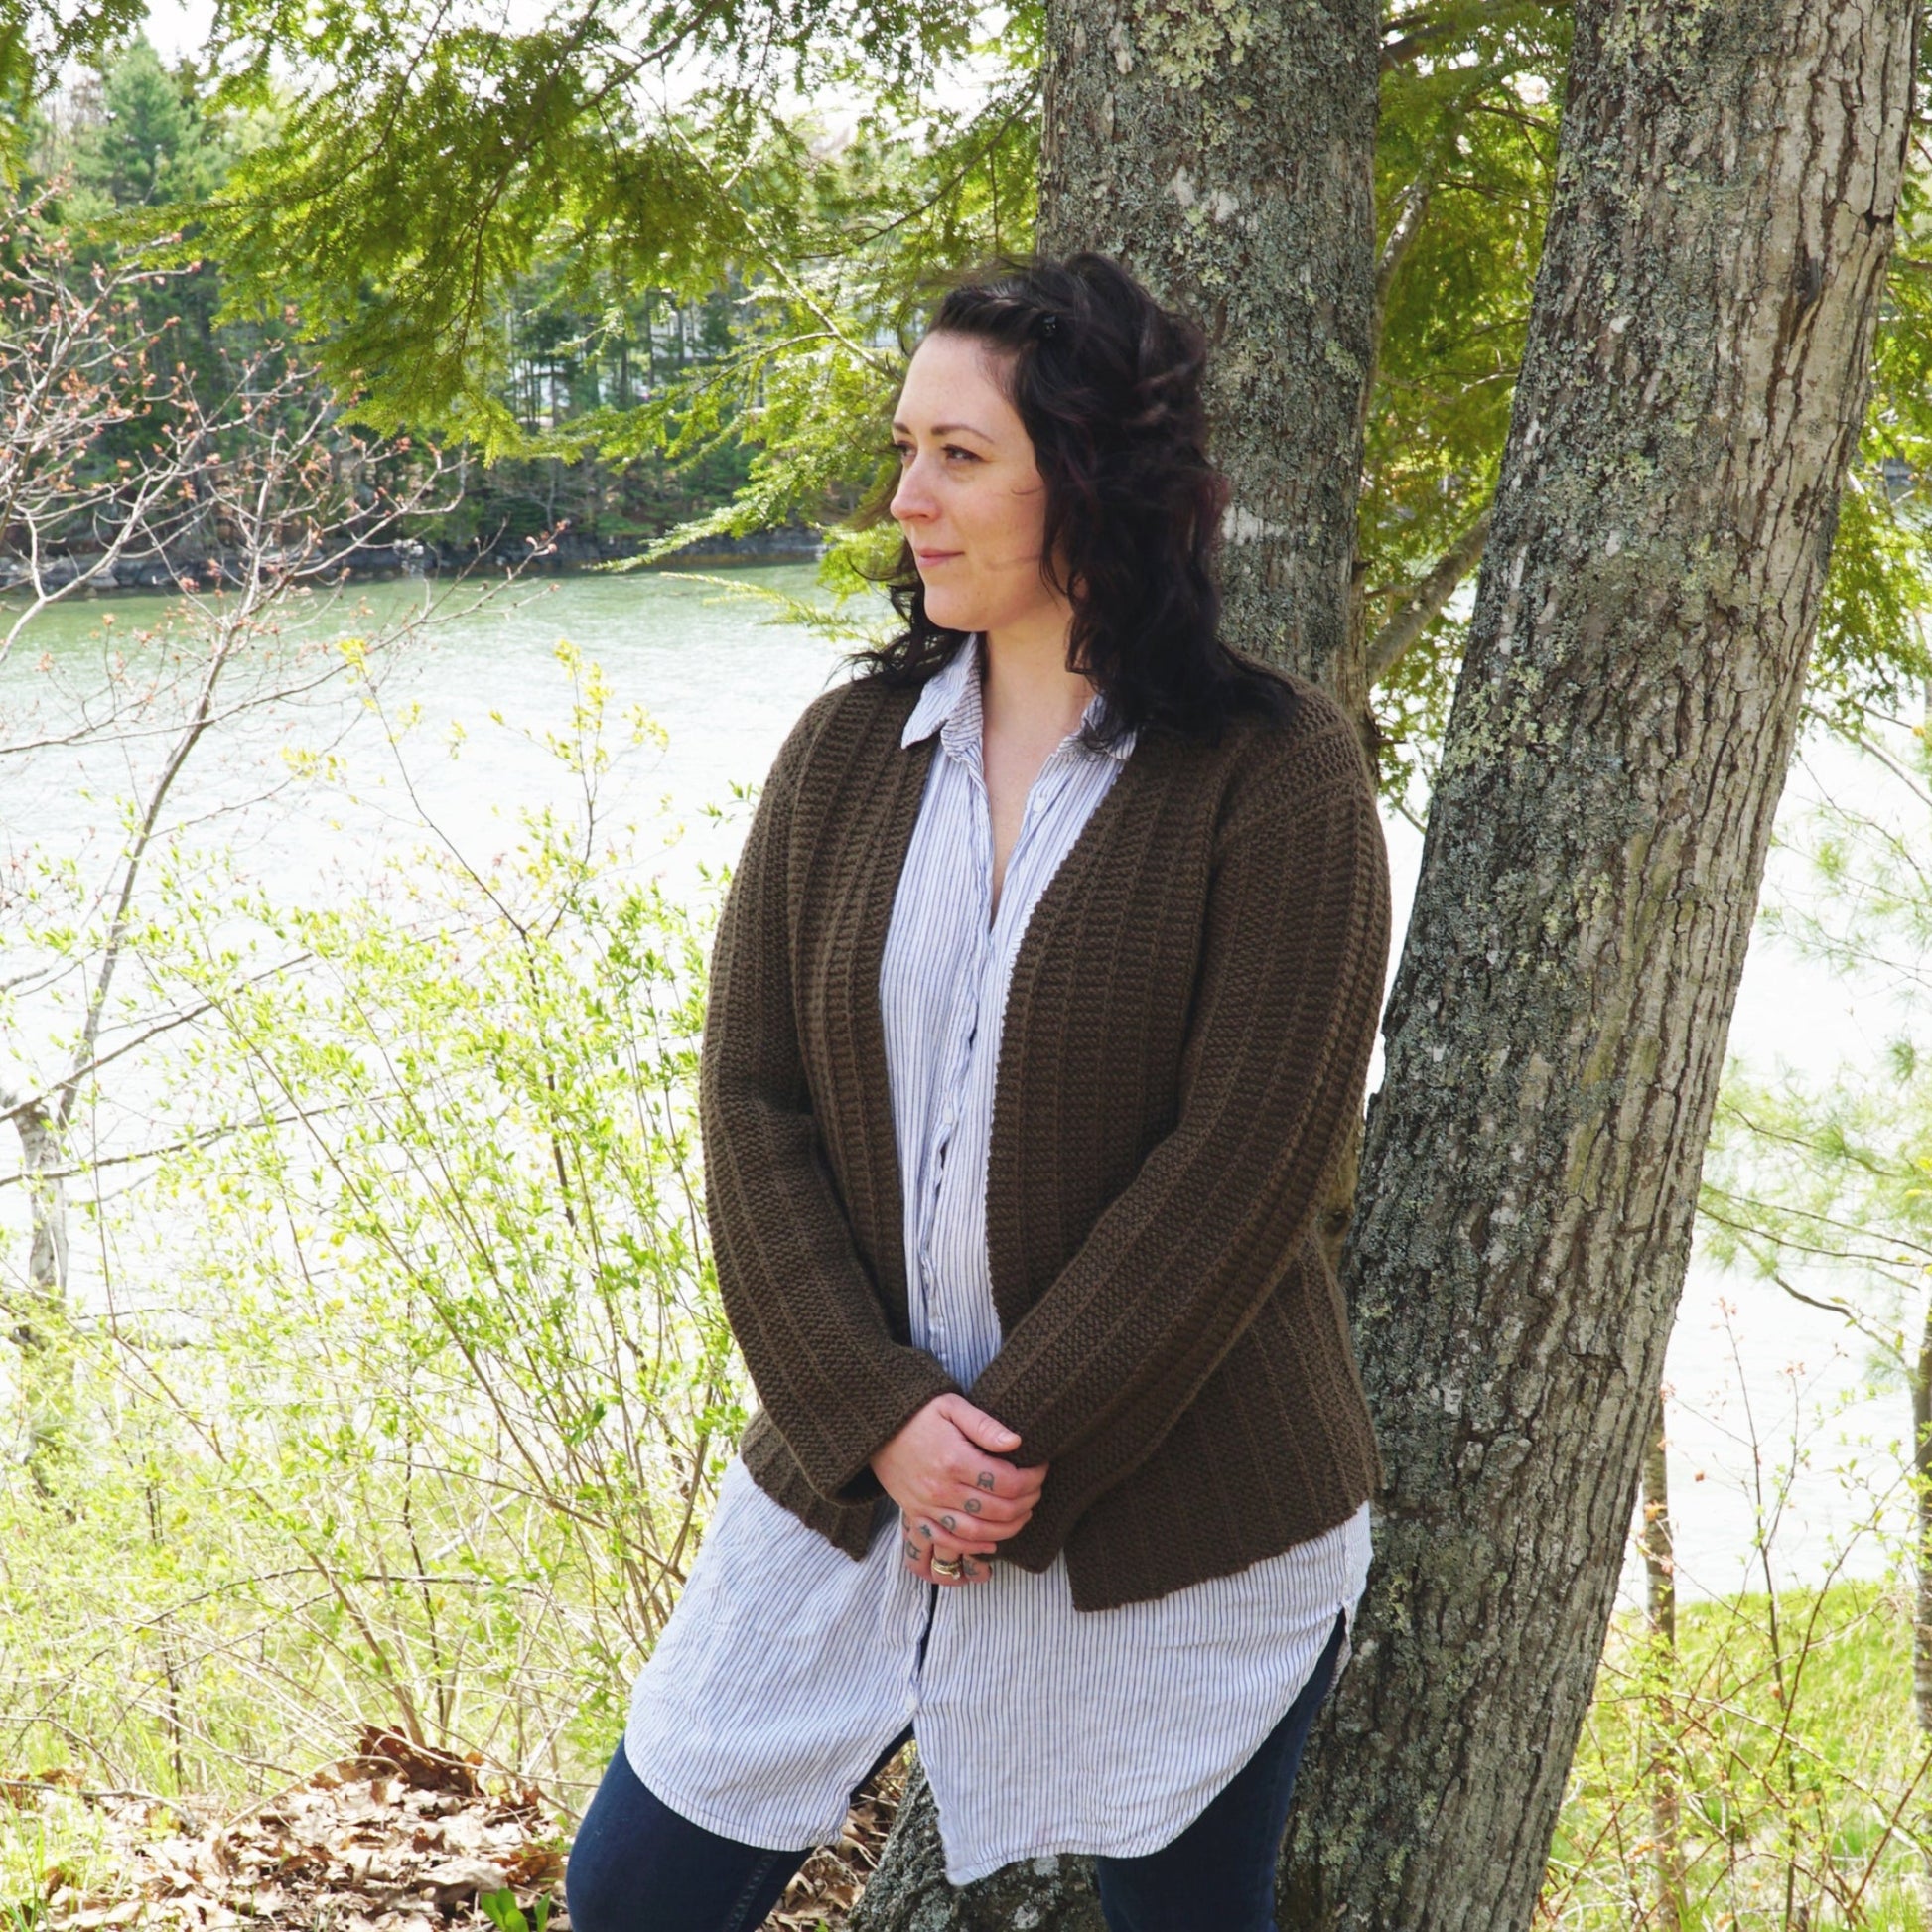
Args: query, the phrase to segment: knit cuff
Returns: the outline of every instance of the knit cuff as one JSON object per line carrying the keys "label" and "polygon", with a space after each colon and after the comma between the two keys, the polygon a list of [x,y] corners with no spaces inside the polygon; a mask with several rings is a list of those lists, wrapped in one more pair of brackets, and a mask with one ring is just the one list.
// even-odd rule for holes
{"label": "knit cuff", "polygon": [[786,1440],[812,1490],[828,1503],[846,1507],[877,1501],[885,1492],[871,1466],[871,1458],[925,1406],[942,1394],[962,1392],[959,1384],[936,1359],[919,1349],[899,1349],[890,1386],[880,1388],[864,1415],[847,1409],[833,1426],[831,1417],[814,1418],[821,1426],[810,1443]]}

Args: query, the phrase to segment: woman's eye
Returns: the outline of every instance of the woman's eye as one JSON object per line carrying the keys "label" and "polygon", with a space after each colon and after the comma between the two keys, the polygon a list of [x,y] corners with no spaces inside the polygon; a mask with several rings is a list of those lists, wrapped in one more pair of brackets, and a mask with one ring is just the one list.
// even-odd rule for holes
{"label": "woman's eye", "polygon": [[[912,445],[896,441],[887,446],[888,452],[897,454],[901,464],[910,460],[915,453]],[[977,453],[962,446],[947,445],[942,447],[946,457],[961,457],[972,463],[979,460]]]}

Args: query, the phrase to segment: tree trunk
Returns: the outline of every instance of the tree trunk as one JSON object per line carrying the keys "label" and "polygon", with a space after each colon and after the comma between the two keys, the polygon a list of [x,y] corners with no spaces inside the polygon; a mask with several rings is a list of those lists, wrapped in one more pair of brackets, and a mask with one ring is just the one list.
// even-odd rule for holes
{"label": "tree trunk", "polygon": [[[1932,1301],[1928,1301],[1922,1311],[1919,1347],[1910,1382],[1913,1433],[1917,1538],[1915,1557],[1915,1610],[1913,1634],[1913,1668],[1915,1713],[1922,1737],[1932,1742]],[[1922,1909],[1932,1919],[1932,1848],[1921,1853],[1920,1881]],[[1928,712],[1932,712],[1932,691],[1928,691]]]}
{"label": "tree trunk", "polygon": [[1391,1472],[1357,1655],[1313,1740],[1282,1864],[1284,1927],[1527,1927],[1605,1630],[1688,1251],[1699,1173],[1770,827],[1787,765],[1844,476],[1856,445],[1906,136],[1914,48],[1909,0],[1730,0],[1728,5],[1580,0],[1556,193],[1470,637],[1441,762],[1417,897],[1386,1024],[1387,1077],[1370,1110],[1347,1273],[1358,1346]]}
{"label": "tree trunk", "polygon": [[[1417,897],[1387,1026],[1387,1077],[1372,1105],[1347,1273],[1361,1358],[1392,1472],[1356,1656],[1313,1740],[1283,1862],[1283,1926],[1527,1926],[1605,1628],[1688,1246],[1699,1171],[1772,819],[1783,782],[1844,476],[1855,447],[1902,159],[1914,48],[1908,0],[1734,0],[1726,7],[1580,0],[1558,188],[1469,644],[1445,747]],[[1359,121],[1320,96],[1356,73],[1335,17],[1276,16],[1232,57],[1235,15],[1200,32],[1224,68],[1197,86],[1173,27],[1077,1],[1050,12],[1041,246],[1105,246],[1207,321],[1222,363],[1216,402],[1237,496],[1228,564],[1230,634],[1350,696],[1346,583],[1360,370],[1332,219],[1352,208]],[[910,1802],[854,1929],[1098,1925],[1080,1861],[1044,1861],[954,1893],[939,1874],[928,1800]],[[1255,101],[1279,118],[1273,154],[1246,133]],[[1285,192],[1279,226],[1239,227]],[[1257,239],[1300,234],[1303,261]]]}
{"label": "tree trunk", "polygon": [[1120,259],[1164,301],[1190,314],[1207,330],[1214,456],[1233,485],[1221,574],[1228,640],[1322,684],[1365,721],[1368,707],[1361,660],[1344,648],[1375,300],[1373,169],[1380,37],[1374,0],[1327,0],[1318,8],[1152,7],[1115,0],[1050,0],[1047,11],[1037,247],[1054,254],[1096,248]]}
{"label": "tree trunk", "polygon": [[[1375,294],[1373,168],[1379,54],[1378,10],[1372,0],[1330,0],[1321,8],[1158,10],[1110,0],[1048,0],[1037,248],[1052,254],[1094,248],[1118,257],[1164,301],[1193,316],[1207,333],[1214,455],[1233,484],[1221,573],[1226,638],[1326,687],[1369,729],[1362,651],[1348,651],[1348,612]],[[915,1770],[886,1855],[852,1920],[854,1932],[931,1932],[940,1927],[1101,1932],[1088,1860],[1038,1860],[957,1891],[943,1877],[929,1792]],[[1355,1175],[1352,1145],[1323,1219],[1323,1235],[1338,1256]]]}
{"label": "tree trunk", "polygon": [[885,1853],[848,1921],[852,1932],[999,1932],[1025,1927],[1030,1932],[1106,1932],[1093,1881],[1091,1860],[1073,1857],[1046,1857],[1010,1865],[987,1878],[957,1889],[945,1879],[933,1804],[925,1780],[915,1765]]}
{"label": "tree trunk", "polygon": [[67,1466],[71,1450],[74,1368],[71,1319],[68,1299],[68,1230],[60,1133],[45,1104],[0,1089],[0,1105],[10,1114],[19,1137],[30,1211],[28,1267],[21,1301],[8,1307],[9,1338],[17,1351],[16,1375],[20,1409],[21,1455],[39,1497],[50,1504],[68,1496]]}
{"label": "tree trunk", "polygon": [[1646,1773],[1651,1795],[1652,1836],[1658,1876],[1660,1923],[1673,1928],[1686,1923],[1686,1871],[1682,1853],[1676,1736],[1679,1722],[1675,1695],[1676,1629],[1674,1539],[1669,1499],[1666,1410],[1660,1384],[1643,1454],[1641,1474],[1641,1546],[1645,1568],[1649,1654],[1645,1675],[1653,1690],[1649,1720],[1652,1735]]}

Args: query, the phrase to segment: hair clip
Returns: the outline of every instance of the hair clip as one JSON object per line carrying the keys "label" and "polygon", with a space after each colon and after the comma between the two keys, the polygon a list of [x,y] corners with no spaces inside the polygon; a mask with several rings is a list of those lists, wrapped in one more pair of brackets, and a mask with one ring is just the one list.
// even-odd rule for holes
{"label": "hair clip", "polygon": [[1040,330],[1043,335],[1050,335],[1055,334],[1059,318],[1056,312],[1048,311],[1043,314],[1040,325]]}

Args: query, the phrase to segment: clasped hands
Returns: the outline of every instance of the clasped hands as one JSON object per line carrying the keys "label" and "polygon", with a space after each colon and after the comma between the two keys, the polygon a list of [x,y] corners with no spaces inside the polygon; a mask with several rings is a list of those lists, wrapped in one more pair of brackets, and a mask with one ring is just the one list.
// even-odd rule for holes
{"label": "clasped hands", "polygon": [[[945,1587],[987,1581],[998,1545],[1024,1529],[1039,1499],[1048,1465],[1019,1468],[1005,1457],[1021,1447],[1022,1437],[959,1395],[948,1393],[930,1400],[870,1460],[883,1488],[899,1505],[904,1562],[921,1579]],[[933,1558],[961,1565],[957,1575],[932,1572]]]}

